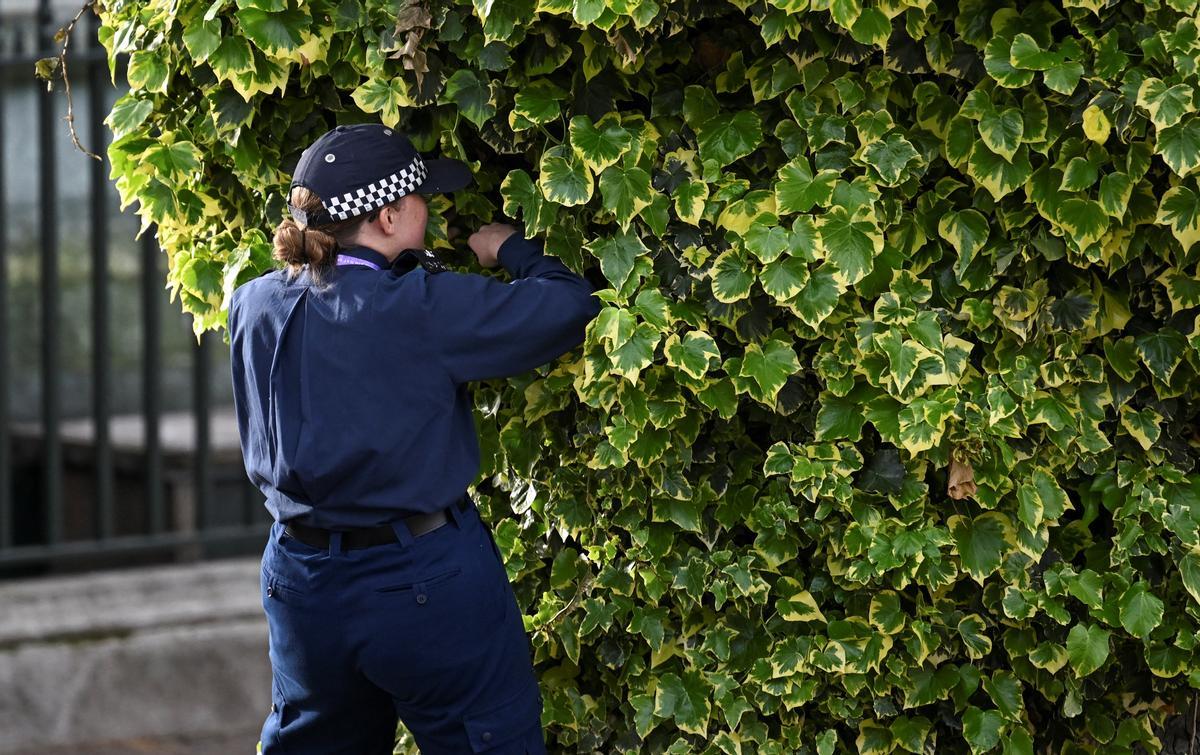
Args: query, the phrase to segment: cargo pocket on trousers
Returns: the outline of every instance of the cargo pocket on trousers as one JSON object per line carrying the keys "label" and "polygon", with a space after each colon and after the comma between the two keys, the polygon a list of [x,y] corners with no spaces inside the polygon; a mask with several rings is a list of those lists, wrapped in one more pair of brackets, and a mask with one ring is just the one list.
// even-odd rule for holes
{"label": "cargo pocket on trousers", "polygon": [[276,682],[273,679],[271,687],[271,707],[260,737],[263,755],[284,755],[286,751],[283,733],[283,728],[295,718],[292,710],[287,704]]}
{"label": "cargo pocket on trousers", "polygon": [[525,688],[515,696],[500,704],[468,712],[464,718],[464,724],[472,750],[476,753],[493,753],[497,755],[523,755],[527,752],[534,752],[527,747],[528,735],[534,726],[540,731],[542,701],[538,688]]}

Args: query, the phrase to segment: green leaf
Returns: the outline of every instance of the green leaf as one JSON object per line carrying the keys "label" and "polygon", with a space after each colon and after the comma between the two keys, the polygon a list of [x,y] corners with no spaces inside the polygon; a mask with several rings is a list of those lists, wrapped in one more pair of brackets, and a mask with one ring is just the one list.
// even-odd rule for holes
{"label": "green leaf", "polygon": [[145,159],[159,171],[159,178],[170,178],[176,181],[184,181],[190,179],[190,174],[199,169],[201,164],[201,157],[196,145],[189,141],[181,141],[170,145],[159,144],[149,150],[145,154]]}
{"label": "green leaf", "polygon": [[115,139],[119,139],[137,128],[144,123],[155,107],[151,100],[135,98],[132,94],[126,94],[118,99],[108,116],[105,117],[104,122],[112,130]]}
{"label": "green leaf", "polygon": [[1149,77],[1143,80],[1137,94],[1137,105],[1148,110],[1151,120],[1157,129],[1162,129],[1176,125],[1186,113],[1194,112],[1193,97],[1194,93],[1192,87],[1182,83],[1169,86],[1158,78]]}
{"label": "green leaf", "polygon": [[976,254],[982,249],[990,234],[989,224],[985,216],[974,209],[949,212],[943,215],[938,225],[939,235],[953,246],[958,253],[958,260],[955,265],[955,278],[961,282]]}
{"label": "green leaf", "polygon": [[832,196],[834,187],[839,177],[839,172],[828,169],[820,170],[814,175],[806,158],[800,157],[786,164],[779,170],[775,190],[778,212],[782,215],[807,212],[814,207],[826,207]]}
{"label": "green leaf", "polygon": [[457,105],[462,114],[477,126],[481,126],[497,114],[488,83],[474,71],[468,68],[460,68],[447,79],[443,95],[444,99]]}
{"label": "green leaf", "polygon": [[1032,173],[1027,146],[1020,146],[1011,161],[993,152],[980,140],[973,144],[968,162],[968,174],[991,194],[993,199],[998,200],[1024,185]]}
{"label": "green leaf", "polygon": [[312,19],[311,14],[298,10],[285,10],[277,12],[268,12],[252,7],[242,7],[235,15],[247,39],[260,49],[271,54],[290,50],[301,45],[303,41],[303,34],[310,26]]}
{"label": "green leaf", "polygon": [[997,83],[1006,88],[1019,88],[1028,86],[1033,80],[1035,75],[1032,71],[1021,70],[1014,67],[1010,61],[1010,53],[1013,39],[999,35],[989,40],[985,47],[984,65],[987,72]]}
{"label": "green leaf", "polygon": [[1020,69],[1044,71],[1060,61],[1060,57],[1048,51],[1041,50],[1036,40],[1028,34],[1020,33],[1014,36],[1009,52],[1010,56],[1009,62],[1014,67]]}
{"label": "green leaf", "polygon": [[1066,645],[1067,656],[1074,671],[1082,677],[1086,677],[1103,666],[1109,655],[1109,632],[1097,625],[1076,624],[1069,632]]}
{"label": "green leaf", "polygon": [[882,252],[884,243],[882,235],[871,221],[853,219],[850,214],[840,207],[835,207],[821,217],[818,227],[821,245],[829,261],[835,265],[842,275],[846,284],[853,284],[863,279],[873,269],[875,256]]}
{"label": "green leaf", "polygon": [[969,706],[963,715],[963,735],[974,753],[985,752],[995,747],[1000,742],[1000,731],[1004,723],[1003,718],[998,711],[985,711],[973,706]]}
{"label": "green leaf", "polygon": [[709,194],[709,188],[707,183],[700,181],[690,180],[682,183],[675,190],[674,195],[676,211],[680,219],[694,226],[698,226],[703,215]]}
{"label": "green leaf", "polygon": [[892,30],[891,20],[884,12],[877,8],[867,8],[862,10],[850,28],[851,36],[861,44],[885,47]]}
{"label": "green leaf", "polygon": [[673,719],[678,727],[683,731],[702,736],[706,735],[711,708],[708,695],[710,688],[698,671],[690,670],[684,672],[682,678],[671,671],[659,677],[655,695],[655,705],[654,714],[659,717]]}
{"label": "green leaf", "polygon": [[984,114],[979,123],[979,134],[984,144],[993,152],[1001,156],[1007,161],[1012,161],[1024,135],[1024,121],[1020,110],[1014,107],[999,111],[992,111]]}
{"label": "green leaf", "polygon": [[790,303],[799,318],[809,326],[815,328],[833,313],[844,289],[837,282],[838,270],[829,264],[824,264],[811,271],[807,283]]}
{"label": "green leaf", "polygon": [[719,114],[705,121],[696,128],[701,158],[705,161],[714,160],[717,168],[723,168],[736,160],[749,154],[761,144],[763,137],[760,118],[753,111],[741,111],[735,114]]}
{"label": "green leaf", "polygon": [[719,302],[732,303],[748,297],[756,275],[745,255],[738,247],[722,253],[714,262],[710,271],[713,295]]}
{"label": "green leaf", "polygon": [[1178,366],[1188,345],[1185,337],[1174,328],[1165,327],[1157,331],[1140,335],[1134,339],[1138,354],[1154,376],[1164,383],[1168,381]]}
{"label": "green leaf", "polygon": [[1163,194],[1155,222],[1169,226],[1176,238],[1182,246],[1185,253],[1189,251],[1196,242],[1200,240],[1200,196],[1188,187],[1181,185],[1169,189]]}
{"label": "green leaf", "polygon": [[703,331],[690,331],[681,339],[676,335],[669,336],[663,348],[667,364],[683,371],[693,378],[702,378],[708,371],[715,360],[719,362],[720,352],[713,338]]}
{"label": "green leaf", "polygon": [[164,59],[158,50],[153,51],[137,50],[130,55],[127,70],[127,78],[131,91],[139,91],[165,93],[169,82],[171,73]]}
{"label": "green leaf", "polygon": [[594,124],[588,116],[580,115],[572,118],[569,127],[570,142],[574,151],[592,171],[598,173],[619,160],[632,146],[632,135],[615,119],[603,118],[599,125]]}
{"label": "green leaf", "polygon": [[1193,550],[1186,553],[1178,559],[1178,563],[1181,580],[1185,588],[1195,602],[1200,605],[1200,552]]}
{"label": "green leaf", "polygon": [[615,163],[606,168],[600,175],[599,183],[604,207],[614,213],[622,229],[627,229],[632,220],[641,210],[650,205],[654,195],[649,174],[640,167],[627,168]]}
{"label": "green leaf", "polygon": [[1014,537],[1009,519],[1001,512],[986,512],[972,519],[962,516],[951,517],[947,523],[951,530],[963,569],[977,582],[982,584],[985,578],[998,568]]}
{"label": "green leaf", "polygon": [[838,397],[831,394],[823,394],[820,400],[820,408],[817,415],[815,430],[815,440],[847,440],[855,443],[861,439],[861,430],[866,421],[863,405],[855,399],[847,397]]}
{"label": "green leaf", "polygon": [[1017,492],[1019,504],[1018,518],[1032,530],[1036,530],[1044,521],[1056,521],[1070,505],[1067,495],[1052,475],[1045,470],[1040,468],[1034,470],[1031,481],[1022,485]]}
{"label": "green leaf", "polygon": [[380,113],[380,119],[386,125],[393,128],[397,127],[400,119],[400,109],[414,105],[401,76],[389,79],[370,79],[363,83],[351,93],[351,97],[359,108],[368,113]]}
{"label": "green leaf", "polygon": [[764,290],[775,299],[783,302],[791,299],[799,294],[803,289],[809,278],[807,263],[801,258],[786,256],[765,265],[759,275],[760,282]]}
{"label": "green leaf", "polygon": [[1145,582],[1139,582],[1130,586],[1119,599],[1120,615],[1121,624],[1130,634],[1143,640],[1148,638],[1150,634],[1162,621],[1164,609],[1164,603],[1149,591]]}
{"label": "green leaf", "polygon": [[1000,714],[1005,718],[1011,721],[1018,721],[1024,709],[1023,703],[1021,682],[1015,674],[1007,671],[995,671],[990,678],[985,678],[983,682],[984,689],[992,700]]}
{"label": "green leaf", "polygon": [[616,235],[603,237],[586,246],[590,253],[600,261],[601,271],[617,290],[623,288],[633,269],[636,257],[650,252],[635,233],[624,232]]}
{"label": "green leaf", "polygon": [[1172,170],[1181,177],[1186,176],[1200,167],[1200,118],[1193,114],[1187,116],[1176,125],[1158,130],[1156,150]]}
{"label": "green leaf", "polygon": [[1109,216],[1098,202],[1089,199],[1069,198],[1060,203],[1056,220],[1081,250],[1100,240],[1109,227]]}
{"label": "green leaf", "polygon": [[184,26],[182,37],[184,44],[189,56],[197,63],[204,62],[221,45],[221,24],[218,19],[190,23]]}
{"label": "green leaf", "polygon": [[1084,72],[1083,64],[1073,61],[1066,61],[1053,66],[1044,73],[1044,82],[1048,88],[1062,95],[1070,95],[1076,88]]}
{"label": "green leaf", "polygon": [[740,370],[741,376],[753,379],[759,389],[751,394],[764,403],[773,404],[779,391],[790,376],[799,370],[800,364],[790,343],[772,337],[761,346],[752,343],[746,347]]}
{"label": "green leaf", "polygon": [[568,96],[565,90],[546,79],[539,79],[520,88],[514,96],[514,106],[509,117],[509,125],[515,131],[527,129],[539,124],[547,123],[560,117],[560,102]]}
{"label": "green leaf", "polygon": [[550,201],[562,206],[569,207],[584,204],[590,200],[593,194],[594,184],[592,176],[586,165],[565,145],[558,145],[543,152],[539,169],[538,186],[544,196]]}
{"label": "green leaf", "polygon": [[234,75],[252,71],[254,67],[253,52],[249,43],[244,37],[230,35],[222,38],[219,46],[209,57],[208,62],[218,77],[223,80],[230,80]]}
{"label": "green leaf", "polygon": [[918,160],[920,156],[911,143],[900,134],[893,132],[884,139],[877,140],[868,145],[864,151],[865,162],[878,173],[886,186],[896,186],[905,176],[906,166],[911,162]]}
{"label": "green leaf", "polygon": [[986,635],[986,625],[982,617],[977,614],[969,614],[960,620],[957,627],[958,633],[963,642],[969,658],[980,659],[992,651],[992,640]]}

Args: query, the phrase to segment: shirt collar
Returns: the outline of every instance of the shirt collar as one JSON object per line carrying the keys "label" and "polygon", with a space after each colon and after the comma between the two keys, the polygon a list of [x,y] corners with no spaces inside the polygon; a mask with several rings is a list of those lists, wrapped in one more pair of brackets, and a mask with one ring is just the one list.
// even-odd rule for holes
{"label": "shirt collar", "polygon": [[365,246],[353,246],[348,248],[340,249],[338,255],[338,263],[341,265],[353,265],[361,267],[367,267],[361,263],[345,259],[347,256],[352,257],[378,265],[381,270],[386,270],[390,268],[392,263],[382,253]]}

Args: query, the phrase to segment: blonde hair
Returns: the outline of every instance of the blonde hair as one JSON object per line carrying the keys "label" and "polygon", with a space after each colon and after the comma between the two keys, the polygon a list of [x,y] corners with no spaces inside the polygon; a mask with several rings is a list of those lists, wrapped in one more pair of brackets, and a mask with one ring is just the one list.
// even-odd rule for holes
{"label": "blonde hair", "polygon": [[[352,245],[361,225],[376,216],[381,208],[346,220],[311,226],[304,226],[287,216],[275,229],[273,241],[273,258],[286,264],[291,278],[299,274],[304,265],[308,265],[311,279],[319,285],[336,263],[338,251]],[[322,198],[310,189],[298,186],[292,189],[290,195],[290,204],[308,213],[313,213],[323,209]],[[388,204],[395,206],[403,196]]]}

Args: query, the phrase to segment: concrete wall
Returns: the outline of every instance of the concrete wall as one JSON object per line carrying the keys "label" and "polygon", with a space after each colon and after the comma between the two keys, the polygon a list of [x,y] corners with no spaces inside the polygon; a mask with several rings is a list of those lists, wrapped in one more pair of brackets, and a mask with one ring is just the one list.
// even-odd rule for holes
{"label": "concrete wall", "polygon": [[[0,753],[121,752],[114,742],[222,738],[224,751],[253,753],[258,731],[270,707],[270,676],[266,626],[259,595],[257,558],[0,583]],[[178,751],[164,746],[151,752]],[[147,751],[140,745],[125,751]]]}

